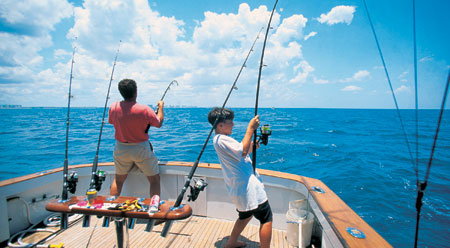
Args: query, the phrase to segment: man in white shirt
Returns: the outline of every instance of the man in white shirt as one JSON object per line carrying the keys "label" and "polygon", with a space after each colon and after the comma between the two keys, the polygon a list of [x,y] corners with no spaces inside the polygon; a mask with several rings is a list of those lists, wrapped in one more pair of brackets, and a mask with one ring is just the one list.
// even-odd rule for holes
{"label": "man in white shirt", "polygon": [[225,247],[243,247],[247,243],[237,240],[240,234],[253,216],[260,221],[260,246],[263,248],[270,247],[271,236],[272,232],[272,213],[264,187],[257,173],[253,171],[252,162],[249,155],[252,151],[252,136],[254,132],[259,126],[259,116],[256,116],[250,121],[245,135],[241,142],[239,142],[229,136],[232,132],[234,115],[233,111],[229,109],[213,108],[208,115],[208,121],[213,125],[217,117],[218,119],[215,129],[215,135],[213,140],[214,146],[219,158],[222,168],[224,179],[227,189],[232,201],[236,207],[239,217],[236,221],[229,239]]}

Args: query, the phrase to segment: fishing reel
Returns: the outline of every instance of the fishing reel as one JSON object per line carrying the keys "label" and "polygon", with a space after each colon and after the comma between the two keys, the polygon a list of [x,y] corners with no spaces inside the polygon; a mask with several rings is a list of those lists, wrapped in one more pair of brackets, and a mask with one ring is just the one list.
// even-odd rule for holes
{"label": "fishing reel", "polygon": [[272,132],[271,128],[269,124],[265,124],[260,128],[260,132],[261,134],[256,137],[259,137],[258,142],[263,143],[261,144],[267,145],[268,143],[269,136],[270,136]]}
{"label": "fishing reel", "polygon": [[96,174],[94,176],[94,181],[95,189],[98,191],[102,190],[101,189],[102,184],[105,180],[106,178],[104,172],[105,171],[99,170],[98,170]]}
{"label": "fishing reel", "polygon": [[192,201],[194,202],[198,197],[199,193],[205,189],[208,184],[202,179],[196,179],[198,180],[194,180],[194,186],[189,186],[190,188],[190,195],[188,195],[188,201]]}
{"label": "fishing reel", "polygon": [[78,180],[78,175],[76,171],[72,171],[67,179],[67,189],[70,193],[74,194],[76,191],[77,184]]}

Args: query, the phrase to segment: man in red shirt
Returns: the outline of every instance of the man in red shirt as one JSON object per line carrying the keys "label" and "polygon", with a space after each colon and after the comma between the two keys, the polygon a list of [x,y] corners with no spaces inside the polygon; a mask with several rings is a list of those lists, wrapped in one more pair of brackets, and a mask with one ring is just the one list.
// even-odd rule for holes
{"label": "man in red shirt", "polygon": [[150,197],[154,195],[160,195],[160,181],[158,160],[154,153],[149,140],[149,136],[146,130],[148,125],[159,128],[162,126],[164,117],[163,110],[163,101],[158,101],[158,115],[148,106],[140,104],[136,102],[137,94],[137,86],[135,81],[131,79],[123,79],[118,83],[118,88],[124,100],[119,102],[115,102],[110,106],[108,122],[114,125],[116,142],[114,150],[115,177],[110,190],[110,195],[119,196],[121,192],[123,184],[127,177],[128,173],[135,164],[146,176],[150,184]]}

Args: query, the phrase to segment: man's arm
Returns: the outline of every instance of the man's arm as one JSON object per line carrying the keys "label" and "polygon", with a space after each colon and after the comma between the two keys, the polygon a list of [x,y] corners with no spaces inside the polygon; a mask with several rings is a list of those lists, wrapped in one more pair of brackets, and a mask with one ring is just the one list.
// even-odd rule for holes
{"label": "man's arm", "polygon": [[164,114],[163,109],[164,101],[159,101],[157,105],[158,105],[158,114],[157,114],[160,121],[158,126],[156,126],[154,127],[160,128],[162,126],[164,119]]}
{"label": "man's arm", "polygon": [[242,156],[244,157],[251,152],[252,144],[252,143],[251,139],[254,132],[259,126],[259,115],[257,115],[250,121],[245,135],[241,143],[243,144],[243,149]]}

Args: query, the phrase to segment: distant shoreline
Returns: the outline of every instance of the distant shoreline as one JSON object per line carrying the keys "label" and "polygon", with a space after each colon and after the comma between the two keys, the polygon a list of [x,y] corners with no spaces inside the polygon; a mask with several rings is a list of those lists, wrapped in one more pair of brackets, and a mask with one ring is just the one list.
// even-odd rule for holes
{"label": "distant shoreline", "polygon": [[[328,109],[345,110],[395,110],[395,108],[379,108],[381,109],[375,108],[321,108],[301,107],[261,107],[258,109],[315,109],[319,110],[322,109],[326,110]],[[63,107],[41,106],[32,106],[12,105],[4,104],[0,105],[0,109],[64,109],[68,107]],[[171,106],[170,105],[163,108],[173,108],[177,109],[182,108],[191,109],[195,108],[200,109],[210,109],[214,107],[185,106],[177,106],[179,105]],[[103,107],[97,107],[93,106],[91,107],[71,107],[71,109],[92,109],[105,108]],[[227,107],[233,109],[253,109],[253,107]],[[440,110],[438,109],[422,108],[421,110]],[[409,108],[407,109],[399,109],[402,110],[416,110]],[[152,108],[155,109],[155,106],[147,105]],[[445,109],[445,111],[449,111],[450,109]]]}
{"label": "distant shoreline", "polygon": [[0,109],[22,109],[25,108],[21,106],[23,105],[11,105],[3,104],[5,105],[0,105]]}

